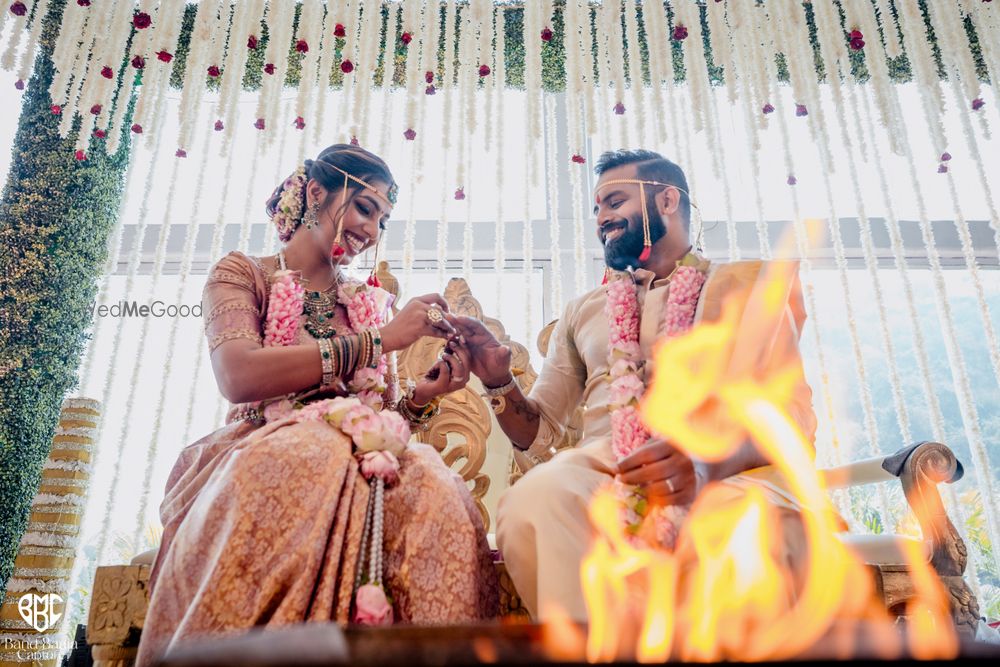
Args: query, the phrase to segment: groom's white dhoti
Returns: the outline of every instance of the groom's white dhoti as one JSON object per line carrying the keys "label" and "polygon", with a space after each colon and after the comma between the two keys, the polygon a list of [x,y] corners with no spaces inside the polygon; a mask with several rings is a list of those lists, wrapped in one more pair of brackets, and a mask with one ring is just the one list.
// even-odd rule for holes
{"label": "groom's white dhoti", "polygon": [[[509,573],[522,600],[534,617],[545,619],[557,609],[580,621],[588,620],[580,580],[580,564],[590,546],[592,531],[587,513],[596,491],[612,482],[616,464],[611,448],[607,352],[609,331],[605,312],[605,291],[602,286],[570,302],[550,338],[547,358],[529,395],[539,408],[541,419],[538,433],[527,454],[544,459],[562,438],[567,424],[578,405],[583,405],[582,437],[576,447],[559,453],[550,460],[531,469],[499,499],[496,538]],[[763,467],[723,480],[729,500],[738,501],[749,486],[761,489],[769,502],[780,510],[783,540],[772,547],[774,557],[794,569],[804,545],[797,515],[798,505],[773,468]],[[747,299],[764,266],[759,261],[712,265],[701,295],[694,321],[718,319],[724,298],[735,294]],[[639,269],[640,345],[644,358],[651,358],[669,287],[667,280],[653,281],[653,273]],[[759,364],[797,351],[799,333],[805,317],[797,281],[787,296],[786,315],[771,340],[770,349],[742,350],[734,343],[732,355],[752,354]],[[787,409],[811,443],[817,423],[811,405],[811,390],[802,378]],[[754,316],[750,308],[744,308],[743,319]]]}

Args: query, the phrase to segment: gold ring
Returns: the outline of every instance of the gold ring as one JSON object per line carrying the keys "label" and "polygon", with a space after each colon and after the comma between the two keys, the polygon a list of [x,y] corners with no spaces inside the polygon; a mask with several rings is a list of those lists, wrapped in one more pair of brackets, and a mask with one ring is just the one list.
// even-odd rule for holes
{"label": "gold ring", "polygon": [[430,307],[427,312],[427,317],[431,324],[435,324],[444,320],[444,316],[441,310],[437,307]]}

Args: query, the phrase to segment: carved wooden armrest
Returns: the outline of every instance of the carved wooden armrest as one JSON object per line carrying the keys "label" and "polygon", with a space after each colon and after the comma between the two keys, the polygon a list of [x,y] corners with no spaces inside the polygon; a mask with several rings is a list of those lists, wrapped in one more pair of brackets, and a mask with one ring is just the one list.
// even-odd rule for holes
{"label": "carved wooden armrest", "polygon": [[95,666],[130,665],[134,661],[148,606],[148,585],[151,568],[147,565],[99,566],[95,574],[87,626],[87,642],[92,647]]}

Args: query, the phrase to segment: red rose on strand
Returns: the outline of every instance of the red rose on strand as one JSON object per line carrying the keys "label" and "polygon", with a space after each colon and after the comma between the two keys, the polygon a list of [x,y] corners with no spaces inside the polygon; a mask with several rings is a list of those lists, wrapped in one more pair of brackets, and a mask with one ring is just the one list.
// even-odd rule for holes
{"label": "red rose on strand", "polygon": [[942,163],[943,164],[940,164],[937,170],[937,173],[947,173],[948,171],[948,167],[946,164]]}
{"label": "red rose on strand", "polygon": [[333,33],[335,37],[342,38],[346,37],[346,31],[343,25],[338,23],[335,26]]}
{"label": "red rose on strand", "polygon": [[145,65],[145,61],[144,57],[140,55],[135,55],[131,61],[131,65],[136,69],[144,69]]}
{"label": "red rose on strand", "polygon": [[113,78],[114,74],[112,68],[108,66],[104,66],[101,71],[101,75],[105,78],[109,79]]}
{"label": "red rose on strand", "polygon": [[253,50],[257,49],[258,45],[258,38],[254,35],[250,34],[248,38],[247,43],[247,48]]}
{"label": "red rose on strand", "polygon": [[98,115],[101,113],[102,109],[102,105],[98,104],[94,104],[90,109],[90,113],[94,115]]}
{"label": "red rose on strand", "polygon": [[93,133],[94,136],[98,138],[105,138],[106,134],[105,130],[99,129],[95,129]]}
{"label": "red rose on strand", "polygon": [[354,70],[354,66],[351,60],[343,60],[340,66],[341,71],[345,74],[349,74]]}
{"label": "red rose on strand", "polygon": [[54,115],[58,115],[61,114],[61,106],[59,105],[52,105],[50,108],[50,112]]}
{"label": "red rose on strand", "polygon": [[681,41],[687,38],[688,34],[687,28],[683,25],[678,24],[674,29],[672,35],[672,39],[676,41]]}
{"label": "red rose on strand", "polygon": [[174,55],[164,50],[162,50],[156,53],[158,59],[162,62],[167,63],[171,62]]}
{"label": "red rose on strand", "polygon": [[295,44],[295,50],[299,53],[305,53],[309,51],[309,47],[307,41],[303,39],[298,39]]}
{"label": "red rose on strand", "polygon": [[18,79],[15,83],[14,85],[17,90],[23,90],[25,86],[24,80]]}
{"label": "red rose on strand", "polygon": [[220,76],[221,72],[218,66],[212,65],[207,68],[207,72],[209,76],[215,78]]}
{"label": "red rose on strand", "polygon": [[973,111],[977,111],[985,106],[985,101],[981,98],[977,98],[972,101],[971,107]]}
{"label": "red rose on strand", "polygon": [[762,111],[762,113],[766,115],[767,114],[773,113],[775,110],[774,106],[769,103],[767,103],[763,106]]}
{"label": "red rose on strand", "polygon": [[414,140],[416,136],[416,132],[411,127],[404,132],[405,139],[410,141]]}
{"label": "red rose on strand", "polygon": [[801,117],[808,115],[808,111],[806,106],[801,104],[796,104],[796,116]]}
{"label": "red rose on strand", "polygon": [[305,125],[304,117],[299,116],[294,120],[294,125],[298,130],[304,129]]}
{"label": "red rose on strand", "polygon": [[75,159],[78,161],[83,161],[86,159],[86,155],[84,151],[82,150],[76,150],[75,153]]}
{"label": "red rose on strand", "polygon": [[948,152],[944,152],[940,157],[941,162],[946,162],[951,160],[952,156]]}
{"label": "red rose on strand", "polygon": [[425,82],[429,84],[432,84],[434,80],[434,72],[432,71],[426,71],[425,74]]}
{"label": "red rose on strand", "polygon": [[626,109],[622,102],[619,102],[614,105],[613,109],[615,114],[619,115],[623,115]]}
{"label": "red rose on strand", "polygon": [[467,197],[464,192],[464,187],[459,187],[455,192],[454,196],[455,200],[459,200],[459,201],[463,200]]}
{"label": "red rose on strand", "polygon": [[27,9],[23,2],[14,2],[10,7],[10,12],[17,16],[23,16],[27,13]]}
{"label": "red rose on strand", "polygon": [[142,126],[140,124],[136,123],[135,123],[130,128],[133,133],[138,134],[142,134],[143,130]]}
{"label": "red rose on strand", "polygon": [[863,38],[863,34],[859,30],[855,29],[850,32],[849,37],[849,42],[851,49],[856,50],[862,50],[865,45]]}
{"label": "red rose on strand", "polygon": [[404,45],[408,45],[412,40],[412,35],[408,32],[402,32],[400,39]]}
{"label": "red rose on strand", "polygon": [[479,68],[478,72],[480,77],[486,77],[491,73],[491,69],[488,65],[482,64]]}
{"label": "red rose on strand", "polygon": [[214,130],[217,131],[221,131],[225,128],[224,127],[223,121],[220,119],[215,121],[214,126]]}
{"label": "red rose on strand", "polygon": [[187,154],[185,150],[180,148],[178,148],[175,153],[175,156],[179,158],[186,158]]}
{"label": "red rose on strand", "polygon": [[425,88],[425,94],[428,95],[432,95],[436,94],[436,89],[434,85],[430,85]]}
{"label": "red rose on strand", "polygon": [[359,142],[356,136],[352,136],[351,141],[350,139],[350,144],[354,146],[359,146]]}
{"label": "red rose on strand", "polygon": [[80,6],[85,7],[89,7],[91,4],[91,0],[77,0],[77,4]]}
{"label": "red rose on strand", "polygon": [[786,181],[788,185],[792,186],[796,185],[797,181],[796,177],[793,175],[789,175]]}
{"label": "red rose on strand", "polygon": [[264,130],[265,128],[265,122],[264,118],[257,118],[253,126],[259,130]]}
{"label": "red rose on strand", "polygon": [[584,164],[586,161],[584,157],[582,155],[578,154],[574,154],[571,159],[572,162],[579,164]]}
{"label": "red rose on strand", "polygon": [[267,63],[264,67],[264,71],[266,74],[273,75],[275,71],[275,65],[272,63]]}
{"label": "red rose on strand", "polygon": [[139,12],[134,15],[133,24],[136,29],[145,29],[151,25],[151,19],[148,13],[143,12]]}
{"label": "red rose on strand", "polygon": [[544,27],[541,32],[541,39],[545,42],[550,42],[553,37],[553,31],[548,27]]}

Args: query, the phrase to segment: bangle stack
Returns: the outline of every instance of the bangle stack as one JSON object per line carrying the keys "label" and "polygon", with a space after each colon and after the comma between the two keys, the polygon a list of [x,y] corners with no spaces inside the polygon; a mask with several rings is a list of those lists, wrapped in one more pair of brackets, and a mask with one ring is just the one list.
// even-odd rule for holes
{"label": "bangle stack", "polygon": [[323,377],[321,386],[328,386],[338,377],[345,377],[358,368],[377,368],[383,354],[381,334],[377,328],[370,327],[356,334],[317,339],[321,356]]}
{"label": "bangle stack", "polygon": [[428,430],[428,422],[436,416],[440,411],[440,398],[436,398],[426,405],[418,407],[416,411],[410,405],[413,401],[413,396],[416,385],[412,379],[409,379],[404,393],[398,404],[398,412],[414,426],[424,430]]}

